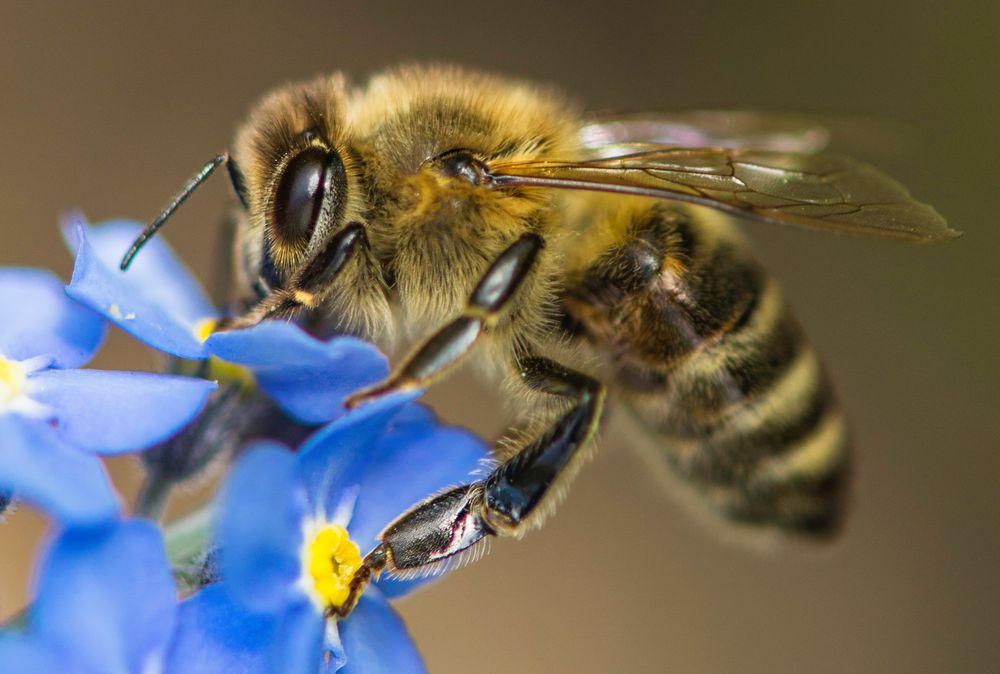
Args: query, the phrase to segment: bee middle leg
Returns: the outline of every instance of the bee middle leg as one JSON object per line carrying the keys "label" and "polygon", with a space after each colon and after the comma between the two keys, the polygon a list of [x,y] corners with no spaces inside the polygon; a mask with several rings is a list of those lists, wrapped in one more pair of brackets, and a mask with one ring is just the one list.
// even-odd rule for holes
{"label": "bee middle leg", "polygon": [[421,388],[436,380],[467,353],[479,337],[493,328],[510,309],[511,301],[533,268],[539,253],[545,245],[543,239],[536,234],[528,233],[519,238],[495,259],[475,287],[462,314],[439,330],[415,349],[393,373],[384,381],[349,397],[345,403],[350,409],[368,400],[395,392]]}
{"label": "bee middle leg", "polygon": [[381,543],[365,560],[375,572],[387,567],[392,572],[422,572],[470,548],[486,536],[518,536],[541,522],[554,506],[559,489],[578,467],[582,451],[593,435],[603,407],[605,392],[602,384],[588,376],[564,367],[546,357],[522,357],[517,364],[521,380],[533,390],[561,397],[572,403],[565,412],[515,454],[494,468],[485,479],[459,486],[421,502],[390,524],[380,535]]}

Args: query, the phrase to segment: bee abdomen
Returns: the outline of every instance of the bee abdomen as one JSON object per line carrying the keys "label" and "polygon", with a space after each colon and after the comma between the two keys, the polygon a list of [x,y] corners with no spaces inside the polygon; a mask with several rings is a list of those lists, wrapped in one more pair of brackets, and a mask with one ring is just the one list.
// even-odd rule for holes
{"label": "bee abdomen", "polygon": [[[610,361],[614,388],[662,448],[663,455],[675,472],[699,492],[709,506],[732,520],[809,534],[830,534],[839,524],[849,465],[849,441],[845,423],[819,359],[781,297],[780,290],[753,259],[739,237],[722,223],[699,221],[652,207],[632,230],[630,237],[603,256],[568,295],[566,309]],[[660,242],[656,267],[649,263],[654,242]]]}
{"label": "bee abdomen", "polygon": [[[849,471],[849,439],[846,424],[831,387],[812,348],[803,343],[798,354],[776,378],[738,403],[731,403],[707,419],[701,399],[686,408],[684,396],[676,387],[665,393],[661,402],[676,409],[675,414],[651,415],[650,403],[627,396],[648,428],[659,436],[665,456],[678,474],[703,493],[714,508],[734,520],[815,534],[828,534],[836,530],[841,518],[843,495]],[[671,423],[688,408],[691,418],[703,416],[698,425]],[[676,372],[678,380],[684,378],[683,370]]]}

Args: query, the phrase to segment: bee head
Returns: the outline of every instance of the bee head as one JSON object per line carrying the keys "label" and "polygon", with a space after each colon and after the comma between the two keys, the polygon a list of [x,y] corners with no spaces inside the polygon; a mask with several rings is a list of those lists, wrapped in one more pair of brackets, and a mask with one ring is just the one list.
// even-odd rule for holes
{"label": "bee head", "polygon": [[345,85],[342,77],[334,76],[282,88],[261,101],[236,136],[233,157],[245,175],[246,230],[240,236],[247,267],[258,270],[263,281],[270,287],[280,286],[347,223],[360,218],[362,209],[357,166],[344,119]]}

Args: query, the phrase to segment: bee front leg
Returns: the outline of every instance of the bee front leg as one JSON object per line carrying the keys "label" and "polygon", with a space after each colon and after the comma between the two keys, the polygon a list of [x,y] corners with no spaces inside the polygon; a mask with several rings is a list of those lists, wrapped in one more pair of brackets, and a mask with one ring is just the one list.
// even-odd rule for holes
{"label": "bee front leg", "polygon": [[529,233],[522,236],[497,257],[477,284],[471,295],[465,310],[460,316],[445,326],[416,348],[386,380],[351,396],[344,402],[349,409],[368,400],[391,393],[425,387],[437,379],[469,351],[480,335],[489,330],[505,315],[517,290],[528,276],[544,244],[543,239],[535,234]]}
{"label": "bee front leg", "polygon": [[532,389],[568,399],[572,405],[538,436],[497,467],[483,480],[459,486],[425,500],[395,520],[380,535],[380,544],[369,557],[391,572],[417,572],[426,571],[462,552],[489,535],[518,536],[539,523],[554,507],[560,489],[572,476],[579,465],[582,451],[596,429],[605,397],[604,387],[594,379],[545,358],[525,357],[518,364],[520,377]]}
{"label": "bee front leg", "polygon": [[251,327],[268,318],[290,314],[302,308],[313,308],[318,305],[320,296],[356,254],[369,251],[370,245],[362,223],[352,221],[330,239],[289,281],[285,287],[275,289],[241,316],[220,323],[217,329],[233,329]]}

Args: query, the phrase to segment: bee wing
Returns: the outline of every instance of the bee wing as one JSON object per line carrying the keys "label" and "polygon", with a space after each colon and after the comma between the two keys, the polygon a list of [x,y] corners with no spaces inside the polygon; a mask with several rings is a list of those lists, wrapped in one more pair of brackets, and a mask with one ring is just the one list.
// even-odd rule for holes
{"label": "bee wing", "polygon": [[867,164],[844,157],[747,149],[660,147],[613,157],[581,161],[515,160],[493,162],[486,170],[496,186],[532,186],[599,191],[663,198],[702,205],[752,219],[858,235],[923,242],[953,238],[961,233],[949,228],[940,214],[930,206],[914,200],[901,184]]}
{"label": "bee wing", "polygon": [[826,127],[804,116],[788,113],[739,110],[691,110],[660,113],[643,113],[603,118],[580,128],[579,135],[582,146],[590,151],[594,157],[603,158],[625,153],[644,144],[679,147],[726,147],[812,154],[822,151],[830,141],[830,134]]}

